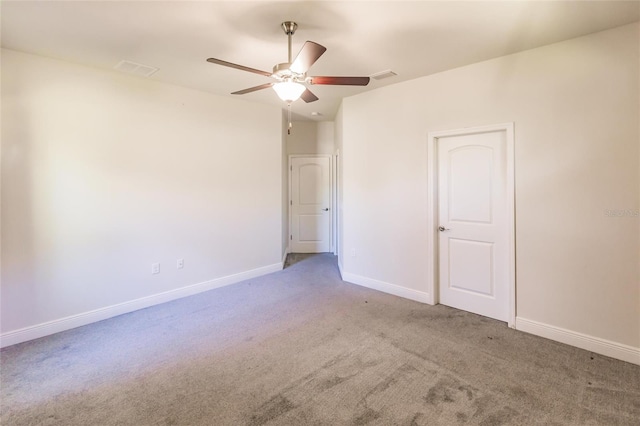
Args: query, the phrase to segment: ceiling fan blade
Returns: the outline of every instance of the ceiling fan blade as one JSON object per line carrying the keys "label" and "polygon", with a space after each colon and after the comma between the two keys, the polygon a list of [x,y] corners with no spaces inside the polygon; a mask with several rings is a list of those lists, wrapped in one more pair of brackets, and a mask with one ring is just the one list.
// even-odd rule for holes
{"label": "ceiling fan blade", "polygon": [[307,103],[313,102],[318,100],[319,98],[309,90],[307,89],[302,93],[301,98],[301,99]]}
{"label": "ceiling fan blade", "polygon": [[351,77],[329,76],[316,76],[308,78],[310,83],[316,85],[342,85],[365,86],[369,84],[370,78],[368,77]]}
{"label": "ceiling fan blade", "polygon": [[232,94],[236,95],[240,95],[245,94],[264,89],[271,87],[275,83],[267,83],[262,85],[256,86],[242,90],[231,93]]}
{"label": "ceiling fan blade", "polygon": [[208,62],[224,66],[254,73],[270,77],[272,76],[272,73],[236,64],[218,59],[214,58],[208,58],[207,61]]}
{"label": "ceiling fan blade", "polygon": [[321,45],[311,41],[306,41],[301,50],[291,64],[290,70],[295,73],[304,74],[318,59],[327,49]]}

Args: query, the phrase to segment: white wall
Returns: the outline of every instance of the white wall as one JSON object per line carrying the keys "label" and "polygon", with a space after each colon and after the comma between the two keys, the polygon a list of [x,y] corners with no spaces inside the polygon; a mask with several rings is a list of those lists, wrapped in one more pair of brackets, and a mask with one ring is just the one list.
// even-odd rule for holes
{"label": "white wall", "polygon": [[343,211],[344,213],[343,179],[344,165],[343,134],[343,106],[341,103],[336,115],[334,125],[334,139],[336,152],[339,152],[338,167],[336,173],[337,212],[336,219],[337,224],[336,228],[337,232],[336,240],[337,244],[338,263],[341,270],[342,269],[344,254],[344,231],[343,222],[344,218]]}
{"label": "white wall", "polygon": [[281,113],[281,159],[282,165],[281,169],[282,189],[281,221],[282,237],[281,247],[283,259],[286,260],[286,256],[288,252],[289,238],[289,172],[288,163],[287,140],[288,118],[287,112],[283,109]]}
{"label": "white wall", "polygon": [[426,216],[427,132],[507,122],[515,122],[517,314],[521,324],[538,325],[549,333],[569,333],[564,337],[591,339],[602,348],[611,342],[623,352],[628,349],[640,359],[640,217],[607,217],[606,210],[613,209],[637,211],[640,207],[638,23],[367,92],[343,101],[342,122],[344,214],[344,247],[343,270],[362,284],[419,292],[425,292],[427,244]]}
{"label": "white wall", "polygon": [[289,155],[312,154],[325,154],[332,155],[335,153],[334,136],[334,122],[329,122],[297,121],[293,123],[290,135],[287,135],[287,151]]}
{"label": "white wall", "polygon": [[324,122],[317,122],[317,149],[319,154],[328,154],[335,155],[335,123],[331,121],[326,121]]}
{"label": "white wall", "polygon": [[[1,329],[3,334],[195,284],[258,269],[261,273],[278,267],[282,258],[282,145],[281,112],[279,108],[230,99],[188,89],[2,49],[2,234]],[[151,263],[161,262],[161,274],[151,275]],[[176,270],[177,258],[185,258],[185,269]]]}

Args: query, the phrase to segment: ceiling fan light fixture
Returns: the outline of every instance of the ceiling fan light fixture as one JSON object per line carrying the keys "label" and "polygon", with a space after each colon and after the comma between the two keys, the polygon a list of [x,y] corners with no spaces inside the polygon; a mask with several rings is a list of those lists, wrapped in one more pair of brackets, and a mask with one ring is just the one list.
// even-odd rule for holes
{"label": "ceiling fan light fixture", "polygon": [[286,102],[293,102],[299,99],[302,94],[306,89],[306,87],[299,83],[287,81],[277,83],[272,86],[275,91],[280,98],[282,100]]}

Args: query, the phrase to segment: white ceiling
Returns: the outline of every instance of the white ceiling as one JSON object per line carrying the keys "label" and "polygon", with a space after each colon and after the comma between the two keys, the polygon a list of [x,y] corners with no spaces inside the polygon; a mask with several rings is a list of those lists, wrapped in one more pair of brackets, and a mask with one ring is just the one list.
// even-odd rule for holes
{"label": "white ceiling", "polygon": [[[309,75],[328,75],[367,76],[390,68],[399,76],[383,80],[372,80],[368,87],[320,86],[309,87],[321,100],[308,104],[300,100],[292,105],[297,119],[332,120],[343,97],[496,57],[638,21],[640,14],[640,2],[600,1],[339,1],[200,1],[196,2],[182,1],[43,1],[35,2],[2,0],[1,5],[1,34],[3,47],[110,70],[122,60],[128,60],[160,68],[150,79],[234,97],[230,92],[269,82],[269,78],[208,63],[205,58],[213,57],[267,71],[276,64],[287,61],[287,39],[280,27],[281,21],[292,20],[299,24],[293,40],[294,56],[306,39],[327,46],[327,51],[310,70]],[[240,96],[246,100],[284,106],[273,91],[269,89]],[[313,111],[322,113],[317,117],[310,116]]]}

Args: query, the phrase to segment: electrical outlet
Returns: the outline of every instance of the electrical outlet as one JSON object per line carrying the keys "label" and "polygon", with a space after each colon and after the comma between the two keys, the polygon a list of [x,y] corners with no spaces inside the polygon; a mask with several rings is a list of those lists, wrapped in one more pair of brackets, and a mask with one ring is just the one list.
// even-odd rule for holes
{"label": "electrical outlet", "polygon": [[181,269],[184,268],[184,259],[178,259],[177,262],[177,269]]}
{"label": "electrical outlet", "polygon": [[160,272],[160,263],[153,263],[152,266],[152,274],[159,274]]}
{"label": "electrical outlet", "polygon": [[356,257],[356,249],[352,249],[351,252],[351,257]]}

